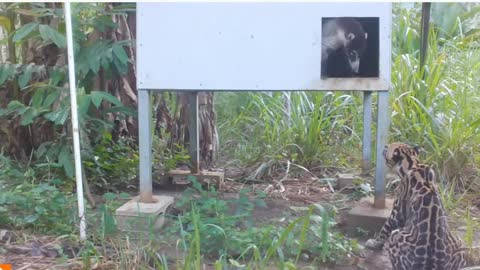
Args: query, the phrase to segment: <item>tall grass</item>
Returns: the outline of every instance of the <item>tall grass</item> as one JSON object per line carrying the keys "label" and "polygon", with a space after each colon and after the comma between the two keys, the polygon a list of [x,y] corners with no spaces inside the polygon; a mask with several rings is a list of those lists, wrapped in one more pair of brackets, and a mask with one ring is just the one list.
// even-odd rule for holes
{"label": "tall grass", "polygon": [[[480,70],[480,49],[465,48],[460,39],[446,40],[441,40],[442,46],[438,45],[439,41],[436,34],[439,29],[431,28],[428,56],[424,67],[419,67],[419,61],[416,53],[405,53],[402,48],[397,48],[393,61],[392,83],[393,87],[391,102],[392,112],[391,140],[411,142],[422,145],[425,149],[427,154],[425,158],[427,162],[435,164],[439,171],[439,178],[443,183],[455,179],[464,186],[469,184],[463,180],[479,177],[474,157],[479,155],[478,145],[480,141],[479,133],[480,129],[480,83],[477,77]],[[411,25],[406,25],[397,26],[397,35],[406,34],[411,31]],[[410,47],[415,47],[416,43],[411,41]]]}
{"label": "tall grass", "polygon": [[[471,36],[466,36],[462,30],[448,29],[449,33],[457,33],[457,36],[445,35],[444,30],[432,24],[425,67],[419,67],[419,36],[420,18],[419,5],[414,5],[413,9],[406,9],[394,4],[394,26],[392,34],[393,51],[392,56],[392,87],[390,103],[391,113],[391,123],[389,141],[401,141],[420,145],[426,150],[425,161],[435,165],[442,182],[456,181],[460,187],[467,188],[473,183],[480,183],[478,174],[480,134],[480,81],[477,76],[480,72],[480,49],[474,47]],[[275,93],[271,94],[259,93],[222,94],[217,95],[217,109],[219,113],[221,147],[227,151],[224,155],[235,158],[235,163],[248,164],[267,159],[286,158],[297,162],[305,166],[321,165],[356,166],[361,151],[362,111],[361,93],[337,92],[294,92],[289,95],[285,93]],[[462,24],[459,18],[453,27],[461,28]],[[225,107],[223,103],[228,99],[229,104]]]}
{"label": "tall grass", "polygon": [[[361,140],[359,134],[361,134],[361,96],[342,92],[293,92],[288,94],[284,92],[268,94],[264,93],[250,93],[228,94],[229,98],[249,101],[238,115],[222,113],[227,109],[221,104],[224,99],[221,93],[217,103],[217,109],[223,112],[219,114],[220,130],[223,139],[221,148],[226,149],[238,159],[247,163],[265,159],[285,158],[297,161],[304,165],[311,165],[317,163],[343,165],[349,162],[341,153],[350,147],[359,147]],[[238,151],[231,151],[232,147]]]}

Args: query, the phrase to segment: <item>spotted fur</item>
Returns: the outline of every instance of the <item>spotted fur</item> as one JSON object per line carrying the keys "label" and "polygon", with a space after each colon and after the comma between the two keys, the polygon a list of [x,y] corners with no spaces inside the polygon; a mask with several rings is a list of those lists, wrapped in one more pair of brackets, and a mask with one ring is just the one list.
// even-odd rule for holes
{"label": "spotted fur", "polygon": [[[391,214],[375,239],[371,239],[367,241],[366,246],[371,249],[381,249],[393,230],[403,227],[405,224],[406,218],[409,210],[403,202],[407,201],[410,196],[411,198],[411,187],[409,181],[401,181],[398,190],[397,196],[394,202]],[[406,173],[413,168],[418,166],[420,163],[418,159],[418,149],[402,143],[394,143],[384,147],[383,156],[387,165],[401,177],[401,179],[406,179]]]}
{"label": "spotted fur", "polygon": [[459,239],[451,233],[440,195],[435,187],[435,172],[429,165],[419,163],[417,150],[405,144],[396,143],[386,146],[384,153],[384,157],[388,166],[392,168],[401,178],[398,195],[395,201],[392,213],[376,239],[372,239],[367,242],[367,247],[374,248],[379,248],[386,242],[386,248],[394,270],[456,270],[466,266],[466,253]]}

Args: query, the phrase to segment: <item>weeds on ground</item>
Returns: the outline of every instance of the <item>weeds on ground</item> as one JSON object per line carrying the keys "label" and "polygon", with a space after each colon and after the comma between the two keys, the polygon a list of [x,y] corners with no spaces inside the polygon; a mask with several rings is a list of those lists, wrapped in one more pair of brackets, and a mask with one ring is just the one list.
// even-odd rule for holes
{"label": "weeds on ground", "polygon": [[[201,269],[205,263],[213,262],[216,268],[235,267],[239,269],[264,269],[268,266],[292,269],[300,262],[307,264],[331,263],[348,255],[356,248],[356,242],[347,238],[335,231],[335,208],[315,205],[302,209],[301,217],[280,223],[257,224],[252,218],[253,210],[258,207],[265,207],[264,194],[245,189],[240,192],[237,198],[225,199],[213,188],[206,189],[194,178],[190,178],[192,185],[177,202],[178,213],[169,217],[171,221],[161,235],[149,234],[147,241],[140,241],[117,232],[114,211],[130,196],[126,194],[105,193],[103,197],[104,203],[98,205],[97,209],[87,209],[89,239],[81,245],[75,255],[82,259],[82,263],[86,267],[106,261],[127,267],[155,267],[159,269]],[[9,160],[2,157],[0,180],[1,189],[0,196],[0,226],[18,229],[29,229],[29,232],[58,235],[75,235],[77,219],[75,198],[71,194],[65,191],[52,175],[42,179],[34,174],[33,170],[16,167]],[[175,256],[165,252],[164,247],[169,244],[171,249],[175,250]]]}
{"label": "weeds on ground", "polygon": [[9,159],[0,154],[0,226],[5,227],[13,227],[21,229],[25,229],[29,228],[41,233],[45,233],[56,232],[56,234],[64,234],[73,233],[75,221],[75,212],[70,211],[75,205],[75,199],[72,194],[59,188],[60,180],[52,177],[49,181],[43,181],[37,174],[40,170],[36,170],[36,167],[24,169],[13,164]]}

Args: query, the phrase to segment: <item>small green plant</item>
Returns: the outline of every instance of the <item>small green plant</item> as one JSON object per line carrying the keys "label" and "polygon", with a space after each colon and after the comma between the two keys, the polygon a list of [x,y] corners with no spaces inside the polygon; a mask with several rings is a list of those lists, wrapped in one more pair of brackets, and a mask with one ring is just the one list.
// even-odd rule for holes
{"label": "small green plant", "polygon": [[[194,231],[195,225],[200,230],[201,244],[203,253],[210,256],[238,256],[258,235],[263,233],[262,229],[252,227],[251,216],[255,206],[266,206],[261,198],[257,198],[252,200],[248,197],[249,189],[241,190],[238,199],[223,200],[219,198],[218,192],[211,186],[209,190],[205,190],[195,178],[191,176],[192,188],[187,189],[182,197],[176,202],[176,207],[182,210],[183,214],[178,217],[178,225],[185,236]],[[194,220],[199,224],[194,224],[193,218],[199,216],[198,220]],[[197,215],[190,214],[195,209]]]}
{"label": "small green plant", "polygon": [[466,227],[466,230],[464,238],[465,243],[468,248],[471,249],[473,248],[474,238],[475,234],[474,233],[476,224],[472,217],[470,209],[471,207],[472,206],[468,205],[464,218]]}
{"label": "small green plant", "polygon": [[190,156],[186,148],[181,145],[175,144],[170,145],[164,140],[159,137],[154,136],[153,141],[153,152],[156,164],[160,167],[161,171],[166,172],[177,168],[181,165],[191,165]]}
{"label": "small green plant", "polygon": [[331,263],[343,257],[353,251],[356,247],[356,242],[347,238],[333,230],[335,223],[334,216],[335,212],[334,208],[325,208],[319,205],[308,207],[304,216],[293,220],[286,226],[279,224],[264,224],[254,227],[250,219],[255,206],[265,206],[257,201],[250,199],[248,195],[252,192],[247,189],[240,192],[238,198],[233,200],[223,200],[219,198],[215,189],[206,190],[192,177],[193,188],[186,191],[184,196],[178,201],[177,206],[184,211],[178,218],[178,226],[180,233],[180,247],[187,254],[181,266],[185,270],[185,262],[194,257],[191,248],[197,249],[196,242],[200,243],[201,255],[212,259],[219,258],[217,264],[229,264],[240,269],[264,269],[273,263],[281,268],[294,266],[300,259],[310,261],[317,257],[320,263]]}
{"label": "small green plant", "polygon": [[52,185],[46,183],[38,184],[23,183],[18,185],[14,188],[3,190],[0,194],[0,225],[6,226],[7,225],[22,228],[31,228],[36,231],[47,233],[60,234],[73,233],[76,217],[75,198],[70,194],[64,192]]}
{"label": "small green plant", "polygon": [[126,188],[137,175],[138,161],[138,154],[135,149],[131,147],[132,143],[130,139],[122,138],[115,142],[113,141],[111,133],[107,132],[104,132],[101,140],[95,145],[91,154],[85,153],[83,163],[88,174],[89,182],[101,190],[114,191],[121,188]]}
{"label": "small green plant", "polygon": [[[105,203],[98,205],[98,211],[92,213],[90,219],[95,221],[100,215],[100,236],[102,239],[106,237],[115,233],[117,229],[115,218],[115,211],[121,204],[125,200],[130,198],[130,195],[126,193],[115,194],[113,193],[105,193],[103,196]],[[99,226],[91,226],[96,228]]]}

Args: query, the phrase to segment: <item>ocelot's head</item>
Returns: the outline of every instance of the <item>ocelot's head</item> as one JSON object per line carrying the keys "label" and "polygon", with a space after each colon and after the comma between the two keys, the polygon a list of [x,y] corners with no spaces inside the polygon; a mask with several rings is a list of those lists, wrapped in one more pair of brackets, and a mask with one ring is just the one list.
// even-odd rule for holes
{"label": "ocelot's head", "polygon": [[398,143],[393,143],[385,146],[383,153],[384,159],[385,157],[386,164],[400,175],[402,176],[406,174],[408,170],[410,170],[419,163],[418,158],[420,148],[417,146],[411,146],[404,143],[400,143],[396,142]]}

